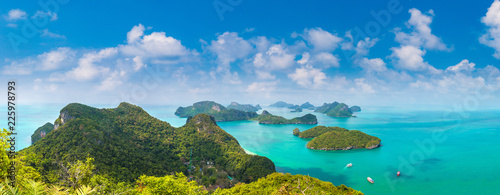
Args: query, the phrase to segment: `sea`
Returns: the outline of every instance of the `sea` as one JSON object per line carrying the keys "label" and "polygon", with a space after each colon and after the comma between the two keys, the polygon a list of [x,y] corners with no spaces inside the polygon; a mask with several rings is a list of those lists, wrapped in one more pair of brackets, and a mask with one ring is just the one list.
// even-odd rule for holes
{"label": "sea", "polygon": [[[270,113],[291,118],[311,113],[317,116],[319,125],[330,126],[337,126],[366,133],[380,138],[382,146],[373,150],[361,149],[342,151],[318,151],[307,149],[306,145],[309,140],[296,137],[291,132],[298,127],[302,132],[317,125],[262,125],[255,121],[218,122],[219,126],[237,139],[240,145],[250,154],[265,156],[274,161],[277,172],[308,175],[338,185],[344,184],[368,195],[397,194],[438,194],[442,195],[453,194],[500,194],[500,108],[477,108],[469,110],[434,106],[405,107],[363,106],[361,112],[355,113],[356,117],[348,118],[335,118],[308,110],[298,113],[292,113],[290,109],[265,107]],[[54,122],[64,105],[52,105],[18,106],[16,116],[16,130],[18,134],[16,145],[18,150],[31,146],[31,133],[47,122]],[[177,106],[140,106],[151,115],[172,125],[178,127],[185,124],[187,118],[180,118],[174,115]],[[371,177],[375,183],[369,183],[366,177]],[[354,165],[349,168],[345,167],[349,163]],[[92,105],[101,109],[103,105]],[[395,175],[400,170],[401,176]]]}

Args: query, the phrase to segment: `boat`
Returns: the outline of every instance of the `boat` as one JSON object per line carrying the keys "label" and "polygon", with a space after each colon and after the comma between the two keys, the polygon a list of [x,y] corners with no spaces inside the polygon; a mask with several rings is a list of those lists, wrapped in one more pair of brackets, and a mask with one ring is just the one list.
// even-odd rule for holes
{"label": "boat", "polygon": [[400,175],[400,171],[398,171],[397,174],[398,178]]}
{"label": "boat", "polygon": [[346,168],[347,166],[348,168],[353,166],[352,163],[348,163],[350,164],[347,164]]}
{"label": "boat", "polygon": [[374,182],[372,178],[368,177],[367,178],[368,182],[369,182],[373,184]]}

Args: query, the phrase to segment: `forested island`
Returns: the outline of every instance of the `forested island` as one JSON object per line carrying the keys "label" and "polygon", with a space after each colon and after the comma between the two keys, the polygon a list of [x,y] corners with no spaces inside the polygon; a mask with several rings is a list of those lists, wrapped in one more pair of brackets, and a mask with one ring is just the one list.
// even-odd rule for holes
{"label": "forested island", "polygon": [[215,102],[211,101],[203,101],[194,103],[192,106],[184,107],[180,107],[176,110],[175,115],[182,117],[191,117],[202,113],[210,115],[214,117],[216,121],[230,121],[245,120],[249,120],[258,116],[255,111],[245,111],[234,109],[229,109]]}
{"label": "forested island", "polygon": [[264,110],[261,115],[260,115],[255,119],[259,121],[259,124],[318,124],[317,119],[315,115],[311,114],[307,114],[301,117],[296,117],[292,119],[287,119],[283,117],[274,115],[265,110]]}
{"label": "forested island", "polygon": [[317,150],[346,150],[363,148],[370,149],[380,147],[381,140],[374,136],[369,135],[357,130],[349,130],[344,128],[338,127],[332,127],[318,126],[302,132],[300,132],[297,128],[293,130],[293,134],[302,138],[314,138],[307,143],[307,148]]}
{"label": "forested island", "polygon": [[[214,117],[204,114],[200,114],[188,118],[184,126],[176,128],[151,116],[140,107],[127,103],[121,103],[117,108],[107,109],[99,109],[81,104],[73,103],[63,108],[55,123],[54,129],[31,146],[20,151],[15,161],[18,172],[18,185],[15,189],[22,189],[28,194],[65,194],[129,194],[162,194],[166,193],[195,194],[241,194],[256,193],[271,194],[286,191],[292,193],[349,194],[363,194],[343,185],[337,187],[328,182],[324,182],[308,176],[276,173],[274,163],[266,157],[246,154],[239,144],[237,140],[218,126]],[[0,163],[2,170],[0,177],[5,178],[7,173],[4,169],[11,163],[5,151],[0,156],[4,160]],[[2,145],[7,144],[7,131],[3,130],[0,134]],[[0,188],[5,187],[9,181],[0,178]],[[234,186],[238,181],[243,183]]]}
{"label": "forested island", "polygon": [[325,103],[321,106],[317,108],[314,112],[317,112],[325,114],[328,116],[335,117],[353,117],[353,112],[358,112],[362,109],[358,106],[354,106],[350,108],[349,107],[349,106],[344,103],[340,103],[335,101],[336,102],[330,103]]}
{"label": "forested island", "polygon": [[247,112],[255,112],[261,109],[262,109],[258,103],[256,106],[253,106],[249,104],[240,104],[236,102],[231,102],[231,104],[227,106],[227,109],[232,109],[239,110]]}

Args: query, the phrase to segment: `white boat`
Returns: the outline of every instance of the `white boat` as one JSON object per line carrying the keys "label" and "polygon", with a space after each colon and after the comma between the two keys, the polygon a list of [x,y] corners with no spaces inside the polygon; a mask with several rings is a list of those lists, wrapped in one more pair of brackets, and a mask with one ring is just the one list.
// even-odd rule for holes
{"label": "white boat", "polygon": [[373,184],[374,182],[372,178],[368,177],[367,178],[368,182],[369,182]]}
{"label": "white boat", "polygon": [[352,163],[348,163],[350,164],[347,164],[346,168],[347,166],[348,168],[353,166]]}

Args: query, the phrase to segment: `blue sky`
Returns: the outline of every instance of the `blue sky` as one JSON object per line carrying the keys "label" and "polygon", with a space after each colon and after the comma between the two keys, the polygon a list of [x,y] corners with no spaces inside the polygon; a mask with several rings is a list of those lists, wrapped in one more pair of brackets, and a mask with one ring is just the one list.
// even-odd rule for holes
{"label": "blue sky", "polygon": [[308,101],[316,104],[337,101],[361,105],[426,105],[497,106],[500,84],[500,1],[448,2],[405,0],[363,1],[231,1],[222,0],[206,1],[104,1],[41,0],[37,1],[4,1],[0,2],[0,72],[5,81],[15,78],[19,84],[19,101],[27,104],[79,102],[93,104],[115,104],[121,100],[141,104],[187,104],[201,100],[213,100],[223,103],[233,102],[269,104],[280,99],[299,104]]}

